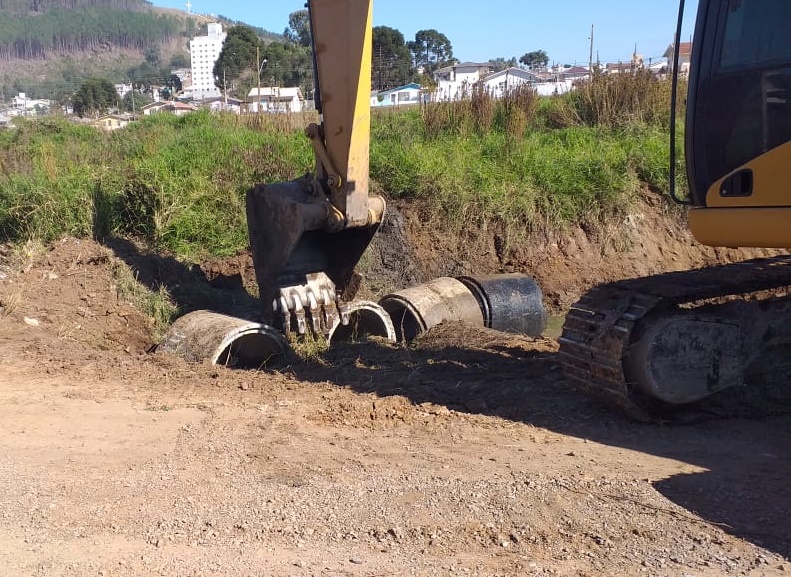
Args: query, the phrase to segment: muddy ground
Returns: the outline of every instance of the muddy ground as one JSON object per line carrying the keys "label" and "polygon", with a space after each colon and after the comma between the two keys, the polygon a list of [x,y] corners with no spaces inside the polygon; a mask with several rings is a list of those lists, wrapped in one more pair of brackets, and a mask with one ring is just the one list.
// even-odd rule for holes
{"label": "muddy ground", "polygon": [[[142,254],[133,243],[117,239],[104,243],[69,238],[43,250],[4,250],[0,262],[0,575],[617,575],[698,576],[791,574],[791,489],[791,417],[713,421],[684,427],[635,424],[573,390],[559,371],[555,339],[528,339],[452,324],[441,326],[408,348],[377,342],[339,346],[317,362],[295,364],[266,372],[239,372],[148,352],[156,338],[150,320],[121,296],[112,270],[124,262],[150,287],[163,282],[184,308],[207,307],[232,312],[255,304],[242,288],[255,283],[246,255],[189,268],[166,256]],[[577,230],[508,250],[495,230],[461,238],[441,233],[406,208],[396,212],[366,260],[364,294],[374,295],[438,275],[520,270],[536,276],[551,306],[562,309],[595,282],[737,259],[762,254],[699,248],[657,199],[647,195],[632,214],[608,234]]]}

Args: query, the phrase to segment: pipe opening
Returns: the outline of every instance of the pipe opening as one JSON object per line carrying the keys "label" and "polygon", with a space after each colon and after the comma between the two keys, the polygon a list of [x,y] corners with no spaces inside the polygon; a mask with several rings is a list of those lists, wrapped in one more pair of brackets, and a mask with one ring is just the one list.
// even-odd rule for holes
{"label": "pipe opening", "polygon": [[269,334],[254,331],[234,336],[232,342],[225,347],[213,363],[231,368],[247,370],[261,369],[273,363],[280,362],[285,351],[281,340]]}
{"label": "pipe opening", "polygon": [[329,334],[328,338],[331,345],[341,342],[357,342],[370,337],[379,337],[387,339],[394,343],[396,339],[396,333],[391,318],[384,308],[373,302],[359,301],[351,304],[349,312],[349,325],[343,325],[338,323]]}
{"label": "pipe opening", "polygon": [[165,334],[162,341],[157,347],[158,351],[177,355],[190,362],[207,362],[237,368],[260,368],[281,358],[288,351],[288,346],[281,334],[270,326],[244,319],[203,310],[189,313],[176,320]]}
{"label": "pipe opening", "polygon": [[390,317],[393,324],[397,341],[402,342],[408,342],[414,340],[419,335],[426,330],[423,323],[420,318],[419,314],[413,308],[409,302],[399,300],[391,296],[391,297],[382,300],[381,305]]}

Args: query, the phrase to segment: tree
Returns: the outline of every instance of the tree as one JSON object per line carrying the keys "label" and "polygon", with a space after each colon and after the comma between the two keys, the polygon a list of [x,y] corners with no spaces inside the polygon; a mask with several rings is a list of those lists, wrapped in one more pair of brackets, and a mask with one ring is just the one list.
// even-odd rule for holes
{"label": "tree", "polygon": [[383,90],[407,84],[411,78],[411,56],[401,32],[395,29],[385,26],[378,26],[373,28],[373,46],[372,65],[373,73],[372,77],[374,89]]}
{"label": "tree", "polygon": [[443,34],[434,29],[421,30],[416,33],[415,40],[408,43],[407,45],[413,56],[414,62],[416,67],[423,66],[426,72],[432,71],[453,59],[453,55],[452,46],[450,40]]}
{"label": "tree", "polygon": [[101,78],[92,78],[83,83],[78,90],[74,98],[73,105],[75,113],[82,118],[86,115],[103,112],[109,108],[116,106],[119,98],[119,96],[113,84],[108,80]]}
{"label": "tree", "polygon": [[182,53],[177,53],[171,58],[170,62],[170,66],[172,69],[185,68],[190,68],[190,61],[188,57]]}
{"label": "tree", "polygon": [[507,59],[503,57],[497,57],[489,61],[489,64],[493,71],[496,72],[504,70],[510,67],[516,67],[518,63],[516,57],[512,57]]}
{"label": "tree", "polygon": [[246,71],[248,77],[257,73],[257,49],[263,52],[263,44],[253,29],[245,25],[236,25],[229,29],[218,58],[214,65],[213,72],[216,86],[221,89],[225,89],[227,85],[232,83],[241,77]]}
{"label": "tree", "polygon": [[289,14],[289,27],[284,30],[284,35],[290,42],[307,47],[311,46],[311,31],[309,14],[308,10],[300,10]]}
{"label": "tree", "polygon": [[276,86],[285,86],[300,87],[307,91],[313,88],[313,63],[310,49],[299,44],[273,42],[266,46],[264,53],[265,64],[262,70],[262,80],[265,85]]}
{"label": "tree", "polygon": [[542,50],[537,50],[524,54],[518,61],[530,69],[542,68],[546,67],[549,61],[549,58],[546,52]]}
{"label": "tree", "polygon": [[183,89],[182,82],[178,75],[172,73],[168,78],[166,85],[171,90],[173,94],[179,94]]}
{"label": "tree", "polygon": [[145,60],[138,66],[131,68],[127,71],[127,75],[133,85],[148,88],[153,85],[159,85],[166,76],[161,69],[157,68]]}
{"label": "tree", "polygon": [[155,67],[159,67],[161,63],[161,57],[159,48],[156,46],[152,46],[147,48],[145,52],[145,61],[151,65]]}

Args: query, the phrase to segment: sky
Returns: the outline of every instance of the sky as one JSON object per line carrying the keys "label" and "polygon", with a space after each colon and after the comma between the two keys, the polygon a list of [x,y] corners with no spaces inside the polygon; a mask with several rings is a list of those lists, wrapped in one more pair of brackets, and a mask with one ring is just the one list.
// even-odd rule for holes
{"label": "sky", "polygon": [[[592,59],[604,63],[630,60],[635,49],[646,59],[660,59],[673,39],[677,19],[678,3],[671,0],[638,0],[628,3],[621,0],[490,0],[484,2],[469,0],[441,1],[433,0],[374,0],[374,24],[395,28],[403,33],[408,42],[418,30],[433,28],[446,35],[452,43],[454,55],[460,61],[484,62],[497,57],[518,57],[535,50],[543,50],[549,55],[550,63],[587,65],[589,59],[591,30],[593,24],[594,51]],[[305,0],[191,0],[193,12],[221,15],[280,34],[288,25],[288,14],[304,8]],[[698,0],[688,0],[682,38],[687,42],[691,37]],[[152,0],[155,6],[185,9],[186,0]]]}

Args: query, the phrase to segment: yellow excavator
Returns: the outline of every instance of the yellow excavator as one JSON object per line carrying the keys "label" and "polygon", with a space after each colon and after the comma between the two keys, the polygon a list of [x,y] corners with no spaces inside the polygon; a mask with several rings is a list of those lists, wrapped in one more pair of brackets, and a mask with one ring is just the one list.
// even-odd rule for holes
{"label": "yellow excavator", "polygon": [[[493,328],[513,328],[502,315],[520,319],[515,329],[530,334],[540,333],[546,319],[539,289],[525,277],[439,279],[416,296],[407,291],[380,302],[357,306],[353,300],[358,286],[354,269],[385,217],[385,199],[368,193],[372,22],[372,0],[308,0],[317,85],[315,101],[321,122],[306,129],[316,155],[316,173],[291,182],[256,186],[247,196],[247,214],[252,252],[262,306],[261,322],[221,320],[213,361],[237,338],[237,356],[261,346],[255,341],[245,347],[238,337],[250,334],[332,333],[361,314],[371,332],[405,340],[442,320],[471,318]],[[791,286],[791,258],[783,257],[628,280],[593,287],[569,312],[560,341],[560,360],[570,381],[639,419],[664,418],[668,410],[688,406],[716,407],[712,400],[730,391],[751,392],[766,400],[774,387],[785,388],[785,364],[791,369],[791,301],[771,296],[779,288]],[[704,244],[727,247],[791,247],[791,200],[787,175],[791,156],[791,4],[786,0],[700,0],[692,51],[686,121],[686,161],[690,193],[689,224],[695,237]],[[207,334],[205,318],[176,328],[166,340],[170,350],[207,348],[199,342],[187,342],[198,333]],[[675,46],[679,45],[682,18],[680,14]],[[518,297],[504,303],[502,294]]]}
{"label": "yellow excavator", "polygon": [[[560,341],[562,362],[570,380],[640,419],[661,418],[679,408],[726,414],[775,411],[788,396],[788,370],[791,366],[791,302],[776,295],[791,284],[791,258],[781,257],[622,281],[592,288],[569,312]],[[788,180],[791,148],[791,4],[782,0],[700,0],[692,49],[687,104],[685,157],[690,190],[688,220],[692,234],[703,244],[720,247],[791,247],[791,185]],[[680,15],[676,43],[680,36]]]}

